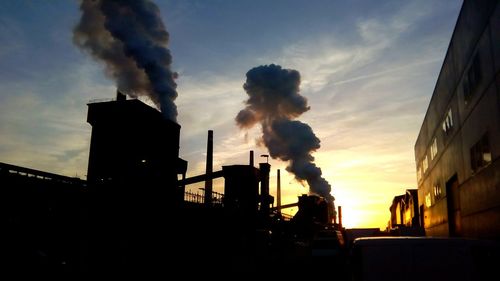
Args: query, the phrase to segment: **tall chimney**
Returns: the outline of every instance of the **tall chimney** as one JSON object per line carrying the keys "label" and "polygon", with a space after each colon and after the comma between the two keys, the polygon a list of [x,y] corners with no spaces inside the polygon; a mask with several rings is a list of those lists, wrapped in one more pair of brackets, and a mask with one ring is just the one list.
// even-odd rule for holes
{"label": "tall chimney", "polygon": [[261,190],[260,194],[261,202],[261,209],[263,213],[268,214],[270,210],[270,204],[272,204],[272,198],[269,193],[269,182],[270,164],[268,163],[261,163],[259,164],[261,183]]}
{"label": "tall chimney", "polygon": [[339,228],[342,229],[342,207],[340,206],[338,206],[338,216]]}
{"label": "tall chimney", "polygon": [[252,167],[254,167],[254,151],[252,150],[250,150],[250,160],[249,165]]}
{"label": "tall chimney", "polygon": [[277,209],[281,211],[281,186],[280,173],[280,169],[277,169]]}
{"label": "tall chimney", "polygon": [[208,130],[207,149],[206,161],[205,188],[205,192],[204,201],[206,206],[211,206],[212,202],[212,182],[213,160],[213,130]]}

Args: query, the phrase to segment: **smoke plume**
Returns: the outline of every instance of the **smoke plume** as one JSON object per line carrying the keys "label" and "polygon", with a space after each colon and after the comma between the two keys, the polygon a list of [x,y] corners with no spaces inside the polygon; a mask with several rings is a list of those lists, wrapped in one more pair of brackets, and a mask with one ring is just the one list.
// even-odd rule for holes
{"label": "smoke plume", "polygon": [[73,40],[76,45],[89,53],[97,60],[105,63],[105,73],[116,81],[118,90],[132,97],[143,95],[148,96],[157,106],[166,118],[176,122],[177,110],[174,100],[177,96],[175,79],[177,74],[171,70],[172,57],[168,48],[169,35],[161,19],[159,8],[149,0],[82,0],[80,6],[82,13],[80,21],[74,29]]}
{"label": "smoke plume", "polygon": [[320,148],[320,141],[315,135],[310,126],[294,119],[310,109],[307,103],[307,99],[299,94],[300,76],[298,70],[284,69],[278,65],[272,64],[253,68],[246,73],[247,78],[243,87],[249,97],[245,103],[246,107],[237,114],[236,121],[240,128],[248,129],[260,122],[262,129],[262,142],[267,147],[272,158],[290,162],[286,170],[292,173],[299,182],[307,182],[312,193],[322,196],[333,205],[334,198],[330,195],[331,185],[323,178],[321,169],[315,165],[312,153]]}

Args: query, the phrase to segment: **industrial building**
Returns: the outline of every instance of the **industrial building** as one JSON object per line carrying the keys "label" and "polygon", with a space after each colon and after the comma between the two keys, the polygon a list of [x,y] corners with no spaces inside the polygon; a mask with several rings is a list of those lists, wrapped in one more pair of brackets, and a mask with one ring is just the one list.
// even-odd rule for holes
{"label": "industrial building", "polygon": [[422,217],[421,221],[427,236],[457,236],[494,239],[500,239],[500,72],[500,1],[496,0],[483,1],[464,1],[429,105],[415,145],[415,156],[418,184],[419,211]]}
{"label": "industrial building", "polygon": [[[75,273],[98,277],[102,273],[123,277],[135,274],[166,277],[185,272],[186,268],[195,266],[200,274],[209,275],[214,268],[221,268],[216,276],[275,271],[282,266],[292,263],[302,264],[311,258],[308,248],[319,232],[328,234],[336,240],[342,227],[333,223],[332,212],[324,198],[313,195],[300,195],[297,203],[282,205],[271,196],[269,178],[271,166],[268,162],[255,164],[252,150],[247,164],[228,165],[217,171],[213,171],[213,131],[208,130],[206,168],[205,174],[186,178],[188,163],[179,157],[180,125],[164,118],[160,112],[137,99],[128,99],[118,91],[115,99],[89,102],[87,121],[92,127],[87,180],[76,179],[17,166],[0,163],[0,182],[3,188],[1,217],[8,237],[1,244],[7,246],[0,256],[13,271],[39,271]],[[186,186],[204,181],[205,187],[201,195],[186,191]],[[224,194],[212,191],[212,180],[216,178],[224,178]],[[281,209],[297,205],[300,211],[291,219],[281,214]]]}
{"label": "industrial building", "polygon": [[419,212],[418,189],[407,189],[405,194],[395,196],[389,209],[391,216],[388,225],[387,230],[390,234],[399,236],[404,235],[408,235],[415,236],[424,235],[423,229],[421,226],[421,217]]}

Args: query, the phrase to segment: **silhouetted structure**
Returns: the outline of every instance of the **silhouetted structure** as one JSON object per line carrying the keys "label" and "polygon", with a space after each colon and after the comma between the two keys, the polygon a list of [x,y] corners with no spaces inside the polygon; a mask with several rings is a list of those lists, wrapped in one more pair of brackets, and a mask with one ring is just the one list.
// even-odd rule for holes
{"label": "silhouetted structure", "polygon": [[187,163],[178,157],[179,149],[180,125],[164,118],[160,112],[136,99],[126,100],[122,93],[117,92],[117,101],[89,103],[87,122],[92,125],[92,131],[87,179],[90,185],[104,185],[111,183],[122,187],[142,185],[142,189],[149,188],[157,193],[163,193],[164,199],[175,198],[180,202],[183,195],[177,185],[177,175],[186,173]]}
{"label": "silhouetted structure", "polygon": [[[186,178],[187,162],[178,157],[180,125],[163,118],[161,113],[138,100],[128,100],[118,91],[116,100],[88,103],[88,121],[92,126],[92,130],[87,181],[0,163],[0,181],[2,185],[1,210],[2,222],[7,235],[1,256],[8,261],[7,266],[14,271],[79,273],[94,278],[105,273],[121,278],[133,274],[165,277],[181,273],[194,264],[204,274],[222,265],[223,269],[218,275],[234,277],[235,273],[279,272],[283,265],[306,264],[305,271],[311,266],[311,244],[321,231],[338,239],[339,233],[331,223],[329,206],[322,196],[304,195],[299,198],[299,213],[291,220],[285,220],[279,209],[272,207],[274,200],[269,191],[270,163],[259,163],[259,168],[253,167],[253,152],[248,165],[229,165],[216,172],[212,169],[213,132],[209,131],[207,150],[207,169],[205,174]],[[224,195],[205,188],[203,193],[184,192],[188,184],[207,182],[224,177]],[[323,246],[316,243],[313,249],[321,251]],[[320,256],[319,261],[330,262]]]}
{"label": "silhouetted structure", "polygon": [[394,197],[391,205],[389,209],[391,215],[388,227],[389,229],[393,229],[399,226],[403,225],[403,221],[404,217],[403,213],[404,211],[404,195],[399,195]]}
{"label": "silhouetted structure", "polygon": [[168,258],[165,253],[174,251],[169,242],[178,230],[176,219],[172,218],[175,208],[180,208],[184,200],[184,188],[178,185],[177,175],[186,173],[187,163],[178,157],[180,126],[164,117],[160,112],[138,100],[127,100],[118,92],[116,101],[88,103],[88,121],[92,126],[92,133],[89,156],[88,179],[90,195],[88,220],[82,221],[87,230],[82,242],[88,254],[84,258],[84,264],[90,273],[105,272],[139,273],[144,271],[160,274]]}
{"label": "silhouetted structure", "polygon": [[424,235],[424,231],[420,224],[421,217],[419,212],[418,189],[407,189],[404,195],[395,196],[389,209],[391,214],[391,218],[388,225],[387,230],[393,235],[420,236]]}
{"label": "silhouetted structure", "polygon": [[224,190],[224,206],[230,209],[237,210],[244,214],[256,214],[258,209],[259,179],[259,171],[257,168],[247,165],[233,165],[231,166],[223,166],[223,172],[225,181]]}
{"label": "silhouetted structure", "polygon": [[212,188],[213,180],[212,182],[213,160],[213,131],[209,129],[208,133],[207,142],[206,168],[205,189],[205,198],[204,200],[206,205],[210,206],[212,203],[212,193],[213,189]]}
{"label": "silhouetted structure", "polygon": [[298,205],[299,209],[293,218],[292,222],[297,225],[297,229],[300,235],[305,238],[312,238],[315,232],[321,229],[326,225],[330,224],[329,217],[328,208],[328,204],[324,198],[314,195],[304,195],[298,197]]}
{"label": "silhouetted structure", "polygon": [[489,1],[464,1],[434,91],[415,145],[415,157],[417,170],[419,206],[427,236],[457,236],[500,239],[500,157],[500,87],[500,32],[500,5],[498,0]]}
{"label": "silhouetted structure", "polygon": [[86,215],[85,209],[82,203],[88,196],[86,181],[76,178],[72,178],[23,167],[0,163],[0,220],[2,232],[0,257],[3,276],[9,276],[8,271],[17,274],[29,272],[34,273],[56,271],[61,273],[78,271],[80,267],[80,236],[86,230],[80,223],[80,217]]}

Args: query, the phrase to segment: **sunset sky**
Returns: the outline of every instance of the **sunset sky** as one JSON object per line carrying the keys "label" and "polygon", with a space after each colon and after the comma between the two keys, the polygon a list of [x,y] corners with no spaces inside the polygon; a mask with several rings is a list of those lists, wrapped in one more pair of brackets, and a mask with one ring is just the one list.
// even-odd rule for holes
{"label": "sunset sky", "polygon": [[[277,64],[300,72],[302,81],[300,94],[306,97],[311,109],[297,119],[310,125],[321,141],[321,147],[314,155],[324,177],[330,182],[336,205],[343,208],[343,222],[346,227],[374,227],[385,228],[390,217],[389,208],[393,197],[417,186],[413,148],[453,31],[462,2],[458,0],[405,0],[383,1],[357,0],[302,0],[253,0],[221,1],[157,0],[165,26],[170,34],[169,48],[173,58],[173,70],[179,73],[176,101],[181,129],[180,157],[189,161],[188,176],[200,174],[204,171],[207,130],[214,130],[214,171],[224,165],[247,164],[250,149],[255,151],[257,162],[266,160],[259,155],[267,153],[266,149],[257,145],[260,128],[241,132],[234,119],[248,97],[242,87],[247,70],[260,65]],[[115,97],[115,83],[104,75],[103,66],[72,44],[72,30],[80,18],[78,1],[57,0],[51,1],[6,0],[0,2],[0,162],[71,176],[86,177],[91,126],[86,121],[88,100]],[[285,171],[286,163],[269,158],[271,166],[271,188],[273,195],[276,187],[276,169],[281,168],[283,204],[296,202],[298,196],[309,191]],[[215,190],[223,191],[221,180],[215,182]]]}

